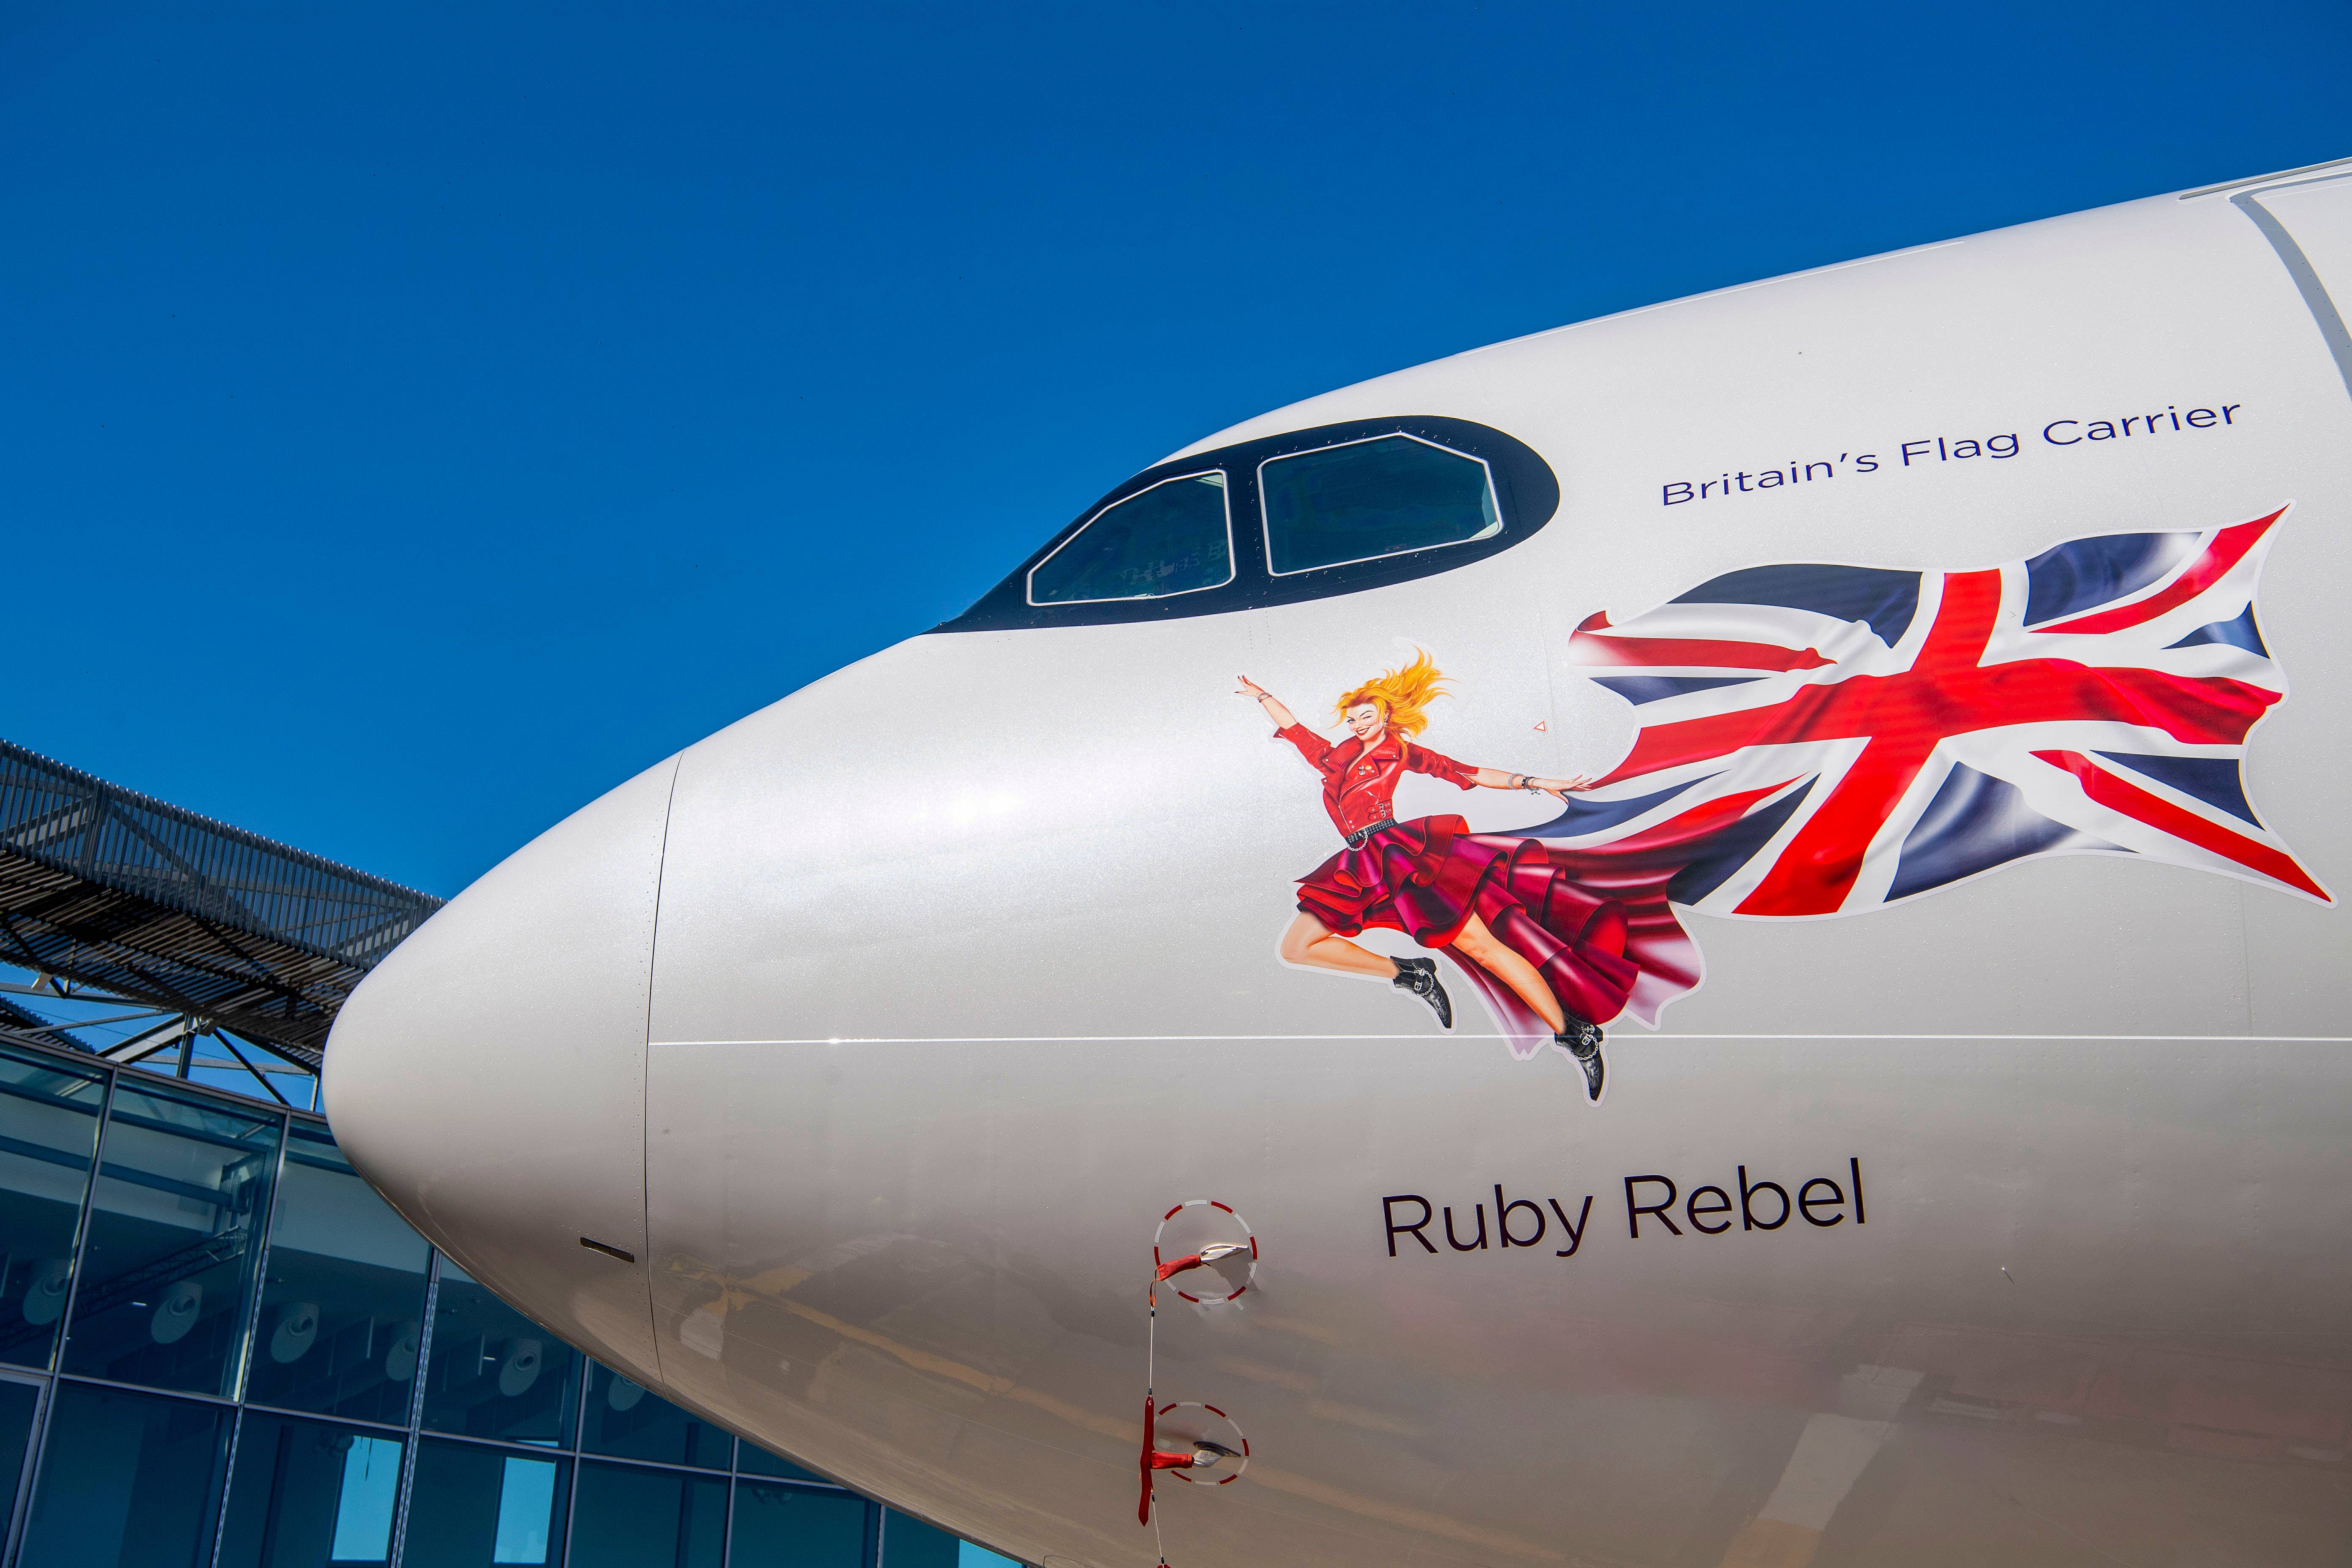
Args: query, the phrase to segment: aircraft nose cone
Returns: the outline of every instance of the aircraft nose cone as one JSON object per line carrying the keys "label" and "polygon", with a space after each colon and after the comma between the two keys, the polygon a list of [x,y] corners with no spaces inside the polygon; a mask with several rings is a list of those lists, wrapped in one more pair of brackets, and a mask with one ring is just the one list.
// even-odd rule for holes
{"label": "aircraft nose cone", "polygon": [[645,1381],[656,1378],[646,1298],[643,1126],[647,1002],[662,849],[677,761],[673,757],[591,804],[510,857],[443,909],[383,961],[343,1005],[326,1048],[321,1093],[334,1134],[352,1163],[416,1226],[477,1278],[551,1328]]}

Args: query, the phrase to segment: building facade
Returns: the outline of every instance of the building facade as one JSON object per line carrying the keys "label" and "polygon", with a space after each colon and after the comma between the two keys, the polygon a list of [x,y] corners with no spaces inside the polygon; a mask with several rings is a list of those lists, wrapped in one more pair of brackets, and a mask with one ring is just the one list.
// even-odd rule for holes
{"label": "building facade", "polygon": [[1005,1568],[1004,1561],[833,1485],[693,1416],[572,1349],[503,1304],[404,1223],[344,1162],[322,1118],[76,1053],[8,1045],[0,1054],[0,1476],[14,1476],[5,1568]]}

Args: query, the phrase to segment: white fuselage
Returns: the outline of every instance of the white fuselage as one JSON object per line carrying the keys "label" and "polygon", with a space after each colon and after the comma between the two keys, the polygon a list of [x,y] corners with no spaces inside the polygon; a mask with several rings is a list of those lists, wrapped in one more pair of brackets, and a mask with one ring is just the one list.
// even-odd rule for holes
{"label": "white fuselage", "polygon": [[[433,1240],[528,1314],[668,1397],[936,1524],[1046,1568],[1366,1563],[2333,1563],[2352,1527],[2350,926],[2323,891],[2352,885],[2342,770],[2352,754],[2352,172],[2323,171],[2066,217],[1631,312],[1442,360],[1274,412],[1176,454],[1190,460],[1300,430],[1436,418],[1505,433],[1557,477],[1557,511],[1459,566],[1317,596],[1284,589],[1213,614],[942,628],[832,675],[645,772],[514,855],[390,955],[346,1006],[327,1055],[326,1105],[350,1157]],[[1328,742],[1338,696],[1426,648],[1452,683],[1422,741],[1463,763],[1543,776],[1612,775],[1652,718],[1593,678],[1591,616],[1618,628],[1727,574],[1789,563],[1927,573],[1915,640],[1972,578],[2013,610],[2030,562],[2069,540],[2224,529],[2279,511],[2256,607],[2275,683],[2245,750],[2243,821],[2098,759],[2170,744],[2152,713],[2002,739],[1986,697],[1923,768],[1991,744],[2092,760],[2016,786],[2072,837],[1913,897],[1879,817],[1842,829],[1865,864],[1828,893],[1767,899],[1799,819],[1679,918],[1706,969],[1658,1019],[1609,1018],[1605,1097],[1450,972],[1454,1028],[1392,985],[1279,960],[1304,878],[1340,847],[1314,771],[1234,684],[1246,674]],[[1164,1214],[1192,1198],[1231,1205],[1259,1254],[1160,1287],[1151,1375],[1173,1431],[1213,1405],[1249,1443],[1231,1485],[1160,1475],[1158,1534],[1137,1522],[1152,1250]],[[1560,800],[1406,775],[1394,811],[1507,838],[1561,814]],[[2178,857],[2050,801],[2166,801]],[[2236,653],[2167,634],[2142,662],[2204,680]],[[1266,515],[1233,478],[1233,547],[1265,578]],[[2291,858],[2311,894],[2214,850],[2233,831]],[[1786,773],[1831,792],[1853,753],[1789,744]],[[1160,1240],[1227,1241],[1220,1211],[1196,1205]],[[1424,951],[1398,930],[1359,939],[1382,956]],[[1768,1183],[1813,1205],[1781,1224]]]}

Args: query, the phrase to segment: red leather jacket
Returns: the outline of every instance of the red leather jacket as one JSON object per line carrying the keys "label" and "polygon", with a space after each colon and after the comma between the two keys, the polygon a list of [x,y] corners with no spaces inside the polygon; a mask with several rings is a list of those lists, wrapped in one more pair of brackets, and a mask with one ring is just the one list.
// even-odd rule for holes
{"label": "red leather jacket", "polygon": [[1439,778],[1465,790],[1475,787],[1472,769],[1387,731],[1369,748],[1353,737],[1330,744],[1302,725],[1294,724],[1277,731],[1277,737],[1291,742],[1323,776],[1323,801],[1329,816],[1343,836],[1393,816],[1392,796],[1404,771],[1417,772]]}

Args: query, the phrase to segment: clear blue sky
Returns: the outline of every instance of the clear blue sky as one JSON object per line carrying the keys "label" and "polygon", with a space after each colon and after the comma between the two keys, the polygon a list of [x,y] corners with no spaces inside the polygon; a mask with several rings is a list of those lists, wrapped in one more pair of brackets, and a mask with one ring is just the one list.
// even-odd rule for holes
{"label": "clear blue sky", "polygon": [[619,779],[826,671],[948,617],[1116,480],[1207,431],[1303,395],[1493,341],[1693,291],[2167,190],[2352,154],[2352,9],[2338,0],[2103,4],[889,5],[16,5],[0,11],[0,529],[13,576],[0,734],[108,778],[443,895]]}

